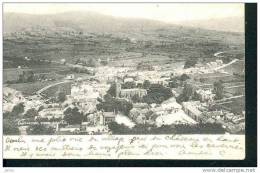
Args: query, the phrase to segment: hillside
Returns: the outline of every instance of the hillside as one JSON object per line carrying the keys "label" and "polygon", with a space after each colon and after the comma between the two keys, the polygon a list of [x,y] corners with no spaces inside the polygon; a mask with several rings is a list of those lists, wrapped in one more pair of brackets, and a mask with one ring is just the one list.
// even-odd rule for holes
{"label": "hillside", "polygon": [[181,25],[190,27],[207,29],[212,30],[220,31],[237,32],[244,33],[244,18],[238,17],[226,17],[228,18],[218,19],[201,20],[191,21],[187,21],[179,23]]}
{"label": "hillside", "polygon": [[164,23],[157,21],[141,19],[117,18],[93,12],[68,12],[64,13],[48,15],[36,15],[16,13],[4,13],[4,33],[19,32],[26,30],[29,28],[41,27],[50,28],[69,28],[77,31],[90,32],[101,32],[136,31],[143,30],[160,28],[166,26]]}
{"label": "hillside", "polygon": [[[52,15],[34,15],[10,13],[4,14],[4,68],[15,67],[19,65],[30,66],[34,66],[39,60],[46,59],[56,61],[64,58],[69,62],[74,63],[77,59],[100,58],[110,58],[116,60],[134,57],[139,61],[143,60],[154,61],[152,57],[155,57],[157,62],[167,63],[177,61],[182,61],[188,58],[194,58],[207,59],[214,58],[213,53],[220,51],[240,50],[242,53],[244,49],[244,35],[241,33],[237,33],[216,31],[173,25],[151,20],[126,18],[117,18],[90,12],[86,13],[72,12]],[[32,64],[24,60],[26,56],[34,60]]]}

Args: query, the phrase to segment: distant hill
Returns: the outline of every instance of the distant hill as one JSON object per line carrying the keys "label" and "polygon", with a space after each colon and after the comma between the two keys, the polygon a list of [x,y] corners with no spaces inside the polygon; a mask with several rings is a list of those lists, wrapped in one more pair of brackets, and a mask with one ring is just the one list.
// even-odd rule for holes
{"label": "distant hill", "polygon": [[4,21],[4,33],[20,32],[21,31],[38,26],[48,28],[66,28],[75,30],[79,31],[90,32],[115,32],[120,31],[124,32],[129,31],[137,31],[144,30],[157,29],[167,25],[169,25],[162,22],[152,20],[114,17],[100,14],[95,12],[67,12],[63,13],[48,15],[35,15],[19,13],[5,13],[3,21]]}
{"label": "distant hill", "polygon": [[[191,58],[198,57],[203,60],[214,58],[213,54],[220,51],[241,50],[243,53],[244,45],[244,37],[243,33],[226,32],[169,24],[153,20],[129,18],[114,17],[92,12],[68,12],[59,14],[45,15],[35,15],[15,13],[4,13],[4,20],[3,57],[5,68],[21,66],[34,66],[39,64],[39,60],[48,59],[46,60],[57,61],[64,59],[71,63],[75,63],[78,59],[103,58],[108,58],[118,60],[128,58],[142,61],[144,59],[156,62],[154,63],[169,61],[168,64],[177,60],[183,60]],[[35,61],[26,61],[24,57],[29,57]],[[138,58],[133,58],[128,54],[138,55]],[[151,57],[155,57],[154,61]]]}
{"label": "distant hill", "polygon": [[[45,15],[36,15],[20,13],[4,13],[3,21],[4,23],[4,33],[21,32],[19,31],[29,30],[35,27],[41,27],[53,29],[58,28],[72,29],[77,31],[92,32],[124,32],[141,31],[152,30],[161,28],[166,27],[173,27],[177,25],[175,25],[154,20],[143,19],[137,18],[130,18],[116,17],[105,15],[99,13],[93,12],[68,12],[64,13]],[[221,31],[236,32],[244,32],[244,19],[239,17],[228,17],[230,18],[189,21],[181,22],[177,24],[182,26],[199,28],[204,29]]]}
{"label": "distant hill", "polygon": [[244,18],[240,17],[226,17],[228,18],[216,19],[201,20],[191,21],[187,21],[178,23],[179,25],[191,27],[198,28],[206,29],[211,30],[221,31],[236,32],[244,32]]}

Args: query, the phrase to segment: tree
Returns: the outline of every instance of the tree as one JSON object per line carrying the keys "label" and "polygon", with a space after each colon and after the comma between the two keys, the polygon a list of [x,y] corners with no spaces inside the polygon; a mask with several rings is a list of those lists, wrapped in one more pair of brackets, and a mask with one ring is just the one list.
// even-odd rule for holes
{"label": "tree", "polygon": [[130,111],[133,107],[133,104],[125,100],[122,100],[116,99],[115,103],[116,105],[116,110],[120,111],[121,112],[125,115],[128,115]]}
{"label": "tree", "polygon": [[182,74],[179,79],[182,81],[187,81],[185,80],[190,79],[190,77],[186,74]]}
{"label": "tree", "polygon": [[139,97],[138,94],[136,94],[132,97],[132,101],[135,103],[142,102],[142,98]]}
{"label": "tree", "polygon": [[13,107],[12,112],[11,112],[13,116],[17,116],[21,115],[24,111],[24,107],[25,107],[23,103],[19,103]]}
{"label": "tree", "polygon": [[57,101],[62,102],[64,102],[66,99],[66,93],[65,92],[60,90],[60,91],[57,92]]}
{"label": "tree", "polygon": [[8,119],[10,118],[6,119],[4,117],[3,122],[3,134],[6,135],[19,135],[20,133],[19,129],[18,128],[16,122],[15,124],[15,119]]}
{"label": "tree", "polygon": [[28,109],[24,115],[24,118],[33,118],[39,115],[38,112],[34,109],[36,108],[30,108],[32,109]]}
{"label": "tree", "polygon": [[83,116],[81,112],[78,111],[80,110],[76,107],[70,108],[72,107],[68,107],[63,113],[64,113],[64,120],[69,124],[73,124],[71,125],[77,124],[81,124],[82,120],[83,120]]}
{"label": "tree", "polygon": [[27,134],[30,135],[50,135],[54,134],[55,130],[53,127],[49,127],[45,125],[38,123],[40,124],[30,125],[26,130]]}
{"label": "tree", "polygon": [[143,88],[145,89],[149,89],[151,85],[151,82],[149,80],[145,80],[143,83]]}
{"label": "tree", "polygon": [[108,128],[112,131],[113,134],[127,134],[131,133],[131,129],[126,126],[122,124],[118,124],[115,122],[111,122],[108,124]]}
{"label": "tree", "polygon": [[177,88],[179,85],[177,80],[171,80],[168,84],[169,87],[172,88]]}
{"label": "tree", "polygon": [[107,112],[112,112],[114,111],[119,112],[117,111],[124,113],[122,114],[128,115],[130,110],[133,108],[133,104],[127,101],[128,100],[113,98],[114,97],[109,97],[109,95],[107,94],[108,96],[104,97],[105,101],[98,104],[97,105],[97,109],[99,110],[103,110]]}
{"label": "tree", "polygon": [[195,90],[193,86],[190,84],[185,83],[184,86],[184,88],[182,92],[177,99],[178,102],[184,102],[188,101],[192,99],[194,95],[194,90]]}
{"label": "tree", "polygon": [[90,58],[87,62],[87,66],[92,67],[96,67],[97,66],[97,62],[94,58]]}
{"label": "tree", "polygon": [[215,98],[218,99],[222,99],[223,97],[224,90],[223,81],[219,80],[220,81],[214,82],[213,86],[214,85],[213,93],[217,94],[216,95]]}
{"label": "tree", "polygon": [[186,69],[187,68],[194,67],[197,63],[198,59],[196,58],[190,58],[186,60],[184,67]]}
{"label": "tree", "polygon": [[116,83],[112,83],[108,91],[106,92],[109,94],[114,97],[116,97]]}
{"label": "tree", "polygon": [[125,82],[124,85],[123,83],[121,87],[124,89],[129,89],[137,87],[136,86],[135,82]]}

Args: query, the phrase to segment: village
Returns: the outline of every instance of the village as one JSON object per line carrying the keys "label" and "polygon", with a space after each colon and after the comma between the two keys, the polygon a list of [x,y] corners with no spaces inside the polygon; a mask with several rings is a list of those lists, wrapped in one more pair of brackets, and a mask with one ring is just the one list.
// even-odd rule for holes
{"label": "village", "polygon": [[[244,84],[244,69],[239,69],[236,71],[230,71],[231,67],[237,65],[243,61],[235,58],[229,62],[225,63],[217,55],[215,60],[210,62],[193,62],[188,60],[182,64],[173,69],[165,65],[152,65],[148,62],[140,62],[134,65],[120,64],[114,65],[109,58],[97,61],[100,65],[89,67],[87,63],[78,60],[75,64],[67,63],[65,59],[60,60],[61,64],[66,64],[68,67],[87,70],[90,72],[79,77],[73,73],[69,74],[60,81],[45,87],[30,95],[23,95],[21,92],[9,87],[4,87],[3,106],[4,120],[6,127],[4,133],[9,134],[35,135],[40,134],[72,135],[83,134],[89,135],[94,134],[132,134],[136,133],[140,134],[167,133],[192,133],[196,134],[205,133],[228,133],[235,134],[244,133],[245,125],[245,112],[244,101],[245,97]],[[32,73],[23,71],[22,80],[31,80],[36,76]]]}

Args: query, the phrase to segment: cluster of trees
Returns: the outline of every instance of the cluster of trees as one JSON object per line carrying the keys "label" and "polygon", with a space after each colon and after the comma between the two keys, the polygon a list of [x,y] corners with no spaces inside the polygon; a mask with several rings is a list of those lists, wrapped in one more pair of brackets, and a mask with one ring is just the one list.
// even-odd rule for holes
{"label": "cluster of trees", "polygon": [[19,135],[20,133],[20,132],[17,125],[17,119],[18,117],[22,117],[22,113],[24,112],[24,104],[22,103],[18,103],[20,104],[15,105],[12,110],[11,112],[7,112],[3,113],[3,134],[6,135]]}
{"label": "cluster of trees", "polygon": [[184,124],[164,125],[160,127],[157,127],[153,125],[136,125],[132,128],[130,128],[122,124],[117,124],[116,122],[112,122],[108,124],[108,125],[113,134],[224,134],[225,132],[225,128],[224,130],[222,126],[223,125],[214,123],[214,124],[211,123],[199,124],[196,125]]}
{"label": "cluster of trees", "polygon": [[122,84],[121,87],[122,89],[126,89],[137,88],[137,86],[135,82],[126,82]]}
{"label": "cluster of trees", "polygon": [[182,93],[176,98],[177,102],[186,102],[195,98],[195,87],[191,84],[185,83],[184,86]]}
{"label": "cluster of trees", "polygon": [[159,104],[168,99],[171,97],[173,97],[173,94],[170,88],[164,87],[163,85],[157,84],[151,84],[148,90],[147,91],[147,95],[143,97],[143,102],[150,104],[154,103]]}
{"label": "cluster of trees", "polygon": [[84,65],[85,66],[92,67],[96,67],[98,65],[98,61],[96,59],[92,58],[90,58],[87,60],[79,58],[78,60],[77,58],[77,62],[76,60],[75,64],[79,64],[80,63]]}
{"label": "cluster of trees", "polygon": [[213,87],[214,85],[213,92],[214,93],[216,94],[215,99],[222,99],[224,95],[224,90],[223,81],[221,80],[214,82]]}
{"label": "cluster of trees", "polygon": [[[23,103],[18,103],[20,104],[15,105],[12,110],[11,112],[5,112],[3,115],[3,133],[6,135],[19,135],[20,133],[18,126],[18,120],[23,118],[34,121],[35,117],[39,116],[38,111],[39,113],[40,109],[38,110],[34,109],[36,108],[32,108],[28,109],[25,113],[24,107],[25,107]],[[50,128],[40,124],[41,121],[46,121],[49,119],[45,118],[39,118],[36,120],[40,123],[35,125],[30,125],[26,130],[28,134],[54,134],[52,133],[54,132],[50,133],[51,132]]]}
{"label": "cluster of trees", "polygon": [[83,119],[83,113],[81,113],[77,107],[69,107],[63,112],[64,114],[64,118],[63,118],[68,124],[73,125],[77,124],[81,124],[81,123]]}
{"label": "cluster of trees", "polygon": [[106,94],[104,97],[104,102],[103,100],[99,100],[100,102],[101,103],[97,104],[97,109],[99,110],[103,110],[107,112],[113,112],[113,111],[117,112],[121,112],[126,115],[129,115],[130,110],[133,108],[133,104],[127,101],[127,100],[115,98],[110,95],[111,94]]}
{"label": "cluster of trees", "polygon": [[76,67],[74,67],[70,69],[72,70],[72,71],[76,73],[82,73],[91,74],[91,73],[88,69]]}
{"label": "cluster of trees", "polygon": [[[19,129],[18,129],[16,120],[14,118],[10,118],[10,117],[8,118],[4,118],[3,120],[3,134],[6,135],[19,135],[20,133]],[[3,113],[4,117],[6,116],[4,112],[4,115]]]}
{"label": "cluster of trees", "polygon": [[171,78],[168,85],[169,85],[170,88],[176,88],[180,86],[183,86],[184,82],[189,79],[191,78],[186,74],[182,74],[181,76],[171,77]]}
{"label": "cluster of trees", "polygon": [[24,83],[36,81],[35,80],[34,72],[32,71],[23,71],[23,73],[19,75],[18,83],[19,82],[20,83]]}
{"label": "cluster of trees", "polygon": [[65,91],[60,90],[58,91],[57,91],[56,95],[57,101],[62,103],[63,102],[66,100],[66,95]]}

